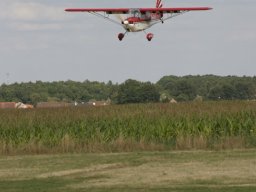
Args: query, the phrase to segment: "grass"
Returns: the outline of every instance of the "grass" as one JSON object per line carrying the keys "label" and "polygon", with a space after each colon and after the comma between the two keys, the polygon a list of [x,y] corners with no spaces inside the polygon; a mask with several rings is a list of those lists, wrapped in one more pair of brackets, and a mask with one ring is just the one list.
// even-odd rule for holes
{"label": "grass", "polygon": [[0,154],[32,154],[82,152],[119,152],[142,151],[166,150],[173,149],[181,150],[196,149],[220,149],[251,148],[256,147],[256,102],[242,101],[231,101],[227,102],[180,103],[175,105],[167,104],[147,104],[110,106],[97,108],[92,107],[80,108],[40,109],[35,109],[26,111],[22,110],[0,110]]}
{"label": "grass", "polygon": [[238,150],[232,151],[229,150],[225,151],[197,151],[153,152],[113,153],[75,154],[35,155],[0,156],[0,191],[8,192],[35,191],[52,191],[57,192],[98,191],[167,191],[230,191],[231,192],[256,191],[256,150]]}

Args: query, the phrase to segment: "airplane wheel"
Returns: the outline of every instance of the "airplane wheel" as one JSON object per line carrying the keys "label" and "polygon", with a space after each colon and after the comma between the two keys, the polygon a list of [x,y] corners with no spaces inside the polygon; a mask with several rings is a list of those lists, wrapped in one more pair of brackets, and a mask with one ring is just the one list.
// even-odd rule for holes
{"label": "airplane wheel", "polygon": [[119,33],[118,36],[119,41],[123,41],[121,40],[123,39],[125,35],[123,33]]}
{"label": "airplane wheel", "polygon": [[149,33],[149,35],[148,33],[146,37],[148,41],[151,41],[153,38],[155,36],[151,33]]}

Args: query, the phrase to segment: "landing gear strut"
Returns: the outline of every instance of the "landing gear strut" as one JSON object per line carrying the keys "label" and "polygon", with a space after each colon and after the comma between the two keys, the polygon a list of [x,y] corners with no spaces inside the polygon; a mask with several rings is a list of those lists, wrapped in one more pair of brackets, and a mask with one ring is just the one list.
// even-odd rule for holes
{"label": "landing gear strut", "polygon": [[152,33],[148,33],[146,36],[147,40],[150,41],[153,39],[154,35]]}

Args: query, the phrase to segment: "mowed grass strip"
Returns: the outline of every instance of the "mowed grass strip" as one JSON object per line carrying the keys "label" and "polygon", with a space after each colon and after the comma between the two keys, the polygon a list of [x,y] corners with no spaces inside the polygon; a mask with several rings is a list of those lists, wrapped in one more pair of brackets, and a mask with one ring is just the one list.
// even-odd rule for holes
{"label": "mowed grass strip", "polygon": [[12,156],[0,157],[0,191],[51,191],[132,191],[220,191],[256,191],[256,150],[238,150],[236,151],[224,151],[220,152],[202,151],[151,152],[133,153],[84,154],[45,155],[29,156]]}

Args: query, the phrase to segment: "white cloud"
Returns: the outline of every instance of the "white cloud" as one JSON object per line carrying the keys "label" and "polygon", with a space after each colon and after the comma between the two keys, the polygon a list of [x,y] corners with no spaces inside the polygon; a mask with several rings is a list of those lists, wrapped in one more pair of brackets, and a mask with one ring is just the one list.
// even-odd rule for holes
{"label": "white cloud", "polygon": [[49,23],[39,23],[41,24],[36,23],[20,22],[16,23],[14,23],[10,24],[11,27],[17,30],[22,31],[41,31],[54,30],[58,30],[62,29],[62,25],[61,24]]}
{"label": "white cloud", "polygon": [[63,20],[65,15],[64,12],[64,8],[55,6],[43,5],[45,4],[30,2],[21,2],[15,1],[13,2],[3,3],[3,1],[0,5],[5,8],[3,9],[2,9],[0,14],[0,18],[15,21],[42,21],[40,20],[54,21]]}
{"label": "white cloud", "polygon": [[41,36],[36,38],[32,37],[30,39],[28,38],[17,36],[11,36],[7,37],[3,38],[5,39],[1,39],[1,44],[0,49],[1,53],[6,53],[11,54],[14,52],[18,51],[22,51],[23,53],[27,52],[28,53],[31,51],[47,49],[49,46],[49,37],[45,36]]}
{"label": "white cloud", "polygon": [[0,13],[0,19],[3,28],[10,29],[16,31],[36,31],[55,30],[59,30],[66,26],[62,23],[67,20],[72,19],[72,17],[67,17],[67,16],[64,10],[64,5],[63,7],[52,4],[40,2],[24,1],[23,2],[16,0],[5,0],[0,2],[0,7],[4,7],[3,8]]}

